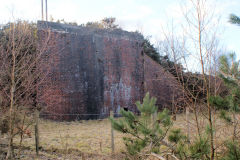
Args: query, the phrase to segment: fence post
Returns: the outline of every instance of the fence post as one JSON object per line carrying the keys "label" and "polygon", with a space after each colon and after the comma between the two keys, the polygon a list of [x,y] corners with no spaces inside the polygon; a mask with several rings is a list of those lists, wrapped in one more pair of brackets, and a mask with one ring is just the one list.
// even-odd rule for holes
{"label": "fence post", "polygon": [[39,117],[39,113],[38,109],[35,109],[35,141],[36,153],[38,157],[39,153],[39,121],[38,123]]}
{"label": "fence post", "polygon": [[188,139],[190,135],[189,121],[189,108],[187,105],[186,110],[186,120],[187,134]]}
{"label": "fence post", "polygon": [[[114,131],[111,123],[111,142],[112,154],[114,154],[114,148],[115,150],[114,145]],[[114,118],[114,114],[113,111],[110,111],[110,117]]]}

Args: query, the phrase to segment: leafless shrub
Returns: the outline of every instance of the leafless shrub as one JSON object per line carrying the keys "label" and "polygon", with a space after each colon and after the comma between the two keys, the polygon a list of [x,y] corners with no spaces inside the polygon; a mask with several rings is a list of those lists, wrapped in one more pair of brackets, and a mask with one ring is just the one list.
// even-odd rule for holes
{"label": "leafless shrub", "polygon": [[[6,114],[5,118],[8,119],[8,125],[6,124],[6,120],[3,119],[2,123],[5,127],[4,133],[9,129],[8,134],[8,153],[6,159],[12,159],[14,155],[13,152],[13,139],[18,133],[22,137],[27,128],[24,127],[26,122],[26,117],[32,115],[34,109],[38,109],[37,100],[37,95],[44,81],[46,81],[51,64],[51,58],[54,54],[46,54],[46,51],[51,47],[49,39],[50,39],[50,33],[46,30],[44,34],[47,35],[40,41],[38,38],[38,32],[35,24],[31,24],[23,21],[17,21],[19,22],[10,23],[3,28],[0,32],[0,84],[1,114]],[[18,128],[18,131],[15,130]]]}

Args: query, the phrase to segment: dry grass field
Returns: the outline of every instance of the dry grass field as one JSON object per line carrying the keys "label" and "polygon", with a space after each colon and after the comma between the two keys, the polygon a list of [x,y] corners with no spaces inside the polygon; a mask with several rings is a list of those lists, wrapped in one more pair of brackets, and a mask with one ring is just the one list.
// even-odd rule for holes
{"label": "dry grass field", "polygon": [[[49,158],[47,159],[79,159],[83,156],[87,159],[112,159],[111,142],[111,124],[108,119],[98,120],[79,121],[69,122],[58,122],[44,119],[40,119],[39,126],[39,130],[41,151],[40,154]],[[117,132],[114,132],[115,152],[116,158],[121,157],[121,153],[124,149],[124,145],[122,142],[122,137],[123,135]],[[30,149],[34,154],[34,136],[31,138],[26,137],[23,142],[23,147]],[[18,137],[15,141],[16,144],[20,143]],[[33,127],[32,129],[31,129],[34,134]]]}
{"label": "dry grass field", "polygon": [[[59,122],[41,119],[39,124],[40,128],[40,155],[38,159],[107,159],[123,159],[122,151],[124,151],[124,145],[122,139],[124,135],[118,132],[114,131],[115,153],[114,152],[115,158],[111,154],[111,125],[109,119],[99,120],[78,121],[68,122]],[[189,122],[187,126],[186,118],[185,114],[178,114],[177,119],[174,123],[174,128],[181,128],[185,134],[189,131],[191,139],[193,139],[197,132],[193,113],[189,115]],[[216,144],[220,146],[225,139],[231,135],[231,128],[218,118],[216,118],[214,123],[216,132],[215,136]],[[35,157],[34,144],[34,136],[31,138],[25,138],[23,142],[23,147],[24,147],[21,159],[33,159],[29,157]],[[206,119],[200,115],[199,119],[199,123],[202,130],[206,129]],[[19,137],[15,139],[16,146],[19,142]],[[0,144],[4,141],[4,138],[1,138]],[[31,128],[33,135],[33,128]]]}

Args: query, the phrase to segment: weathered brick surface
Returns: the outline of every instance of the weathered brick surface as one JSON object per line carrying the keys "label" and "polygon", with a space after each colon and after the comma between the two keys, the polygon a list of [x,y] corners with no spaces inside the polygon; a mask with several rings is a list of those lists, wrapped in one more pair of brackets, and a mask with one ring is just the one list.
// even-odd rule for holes
{"label": "weathered brick surface", "polygon": [[104,74],[104,113],[108,113],[109,109],[113,109],[115,112],[119,112],[120,108],[123,107],[127,108],[132,111],[137,112],[135,105],[134,105],[137,100],[141,100],[143,94],[142,89],[143,76],[143,72],[142,67],[143,69],[142,57],[140,54],[142,49],[139,42],[134,40],[116,39],[110,39],[104,38],[104,56],[105,54],[104,63],[105,61],[104,69],[105,67]]}
{"label": "weathered brick surface", "polygon": [[156,97],[157,99],[157,104],[160,110],[161,109],[166,108],[166,107],[170,109],[174,106],[178,104],[179,104],[183,97],[183,93],[179,84],[173,75],[171,74],[167,71],[162,68],[159,64],[154,61],[149,57],[145,55],[144,60],[145,64],[144,65],[144,73],[145,91],[150,93],[150,95]]}
{"label": "weathered brick surface", "polygon": [[[39,34],[41,38],[41,31],[50,29],[53,34],[52,39],[55,45],[49,52],[57,53],[55,57],[55,64],[52,68],[51,74],[51,78],[48,83],[44,88],[44,92],[52,96],[46,96],[43,100],[47,107],[44,112],[58,114],[100,114],[97,116],[80,116],[79,119],[106,117],[111,109],[117,114],[122,106],[137,113],[135,102],[141,100],[147,91],[152,95],[157,97],[159,106],[164,106],[169,105],[173,97],[177,98],[178,96],[174,91],[177,83],[171,74],[165,72],[161,66],[148,57],[144,56],[142,47],[143,37],[139,34],[118,30],[105,30],[73,26],[47,22],[38,22]],[[77,117],[71,116],[64,116],[67,121]],[[53,116],[50,118],[59,118]]]}

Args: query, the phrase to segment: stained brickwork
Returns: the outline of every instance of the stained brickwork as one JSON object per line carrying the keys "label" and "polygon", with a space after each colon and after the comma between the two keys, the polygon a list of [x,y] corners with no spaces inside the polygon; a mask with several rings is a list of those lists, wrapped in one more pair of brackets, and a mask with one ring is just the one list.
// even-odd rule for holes
{"label": "stained brickwork", "polygon": [[143,69],[142,71],[143,65],[141,60],[142,58],[140,54],[141,52],[141,47],[139,42],[134,40],[116,39],[109,39],[105,38],[103,47],[105,56],[104,63],[105,61],[104,69],[105,67],[104,74],[104,109],[104,113],[108,113],[109,109],[113,109],[115,112],[119,112],[120,108],[123,107],[136,112],[135,102],[138,100],[141,100],[143,92],[142,91],[143,73]]}
{"label": "stained brickwork", "polygon": [[[132,111],[137,112],[135,104],[136,100],[141,100],[147,91],[152,95],[157,97],[159,106],[164,106],[169,104],[173,97],[176,82],[171,74],[165,72],[161,66],[148,57],[144,56],[142,47],[143,37],[137,33],[133,33],[120,30],[106,30],[74,26],[48,22],[38,22],[38,28],[41,39],[41,32],[49,28],[53,36],[51,37],[55,44],[54,49],[49,50],[49,53],[53,52],[58,54],[55,58],[56,64],[52,69],[50,74],[52,78],[49,80],[48,84],[44,86],[43,92],[48,93],[52,93],[51,96],[46,96],[43,100],[47,107],[44,112],[58,114],[101,114],[94,116],[89,116],[89,118],[94,118],[105,117],[111,109],[117,114],[122,107],[127,108]],[[70,120],[67,116],[65,119]],[[178,97],[174,95],[175,99]]]}
{"label": "stained brickwork", "polygon": [[145,91],[150,93],[150,96],[153,96],[157,98],[157,104],[160,110],[161,109],[168,107],[167,108],[171,109],[177,105],[180,104],[183,98],[183,93],[181,87],[177,81],[174,76],[167,71],[162,68],[161,66],[146,55],[144,57],[144,75]]}

